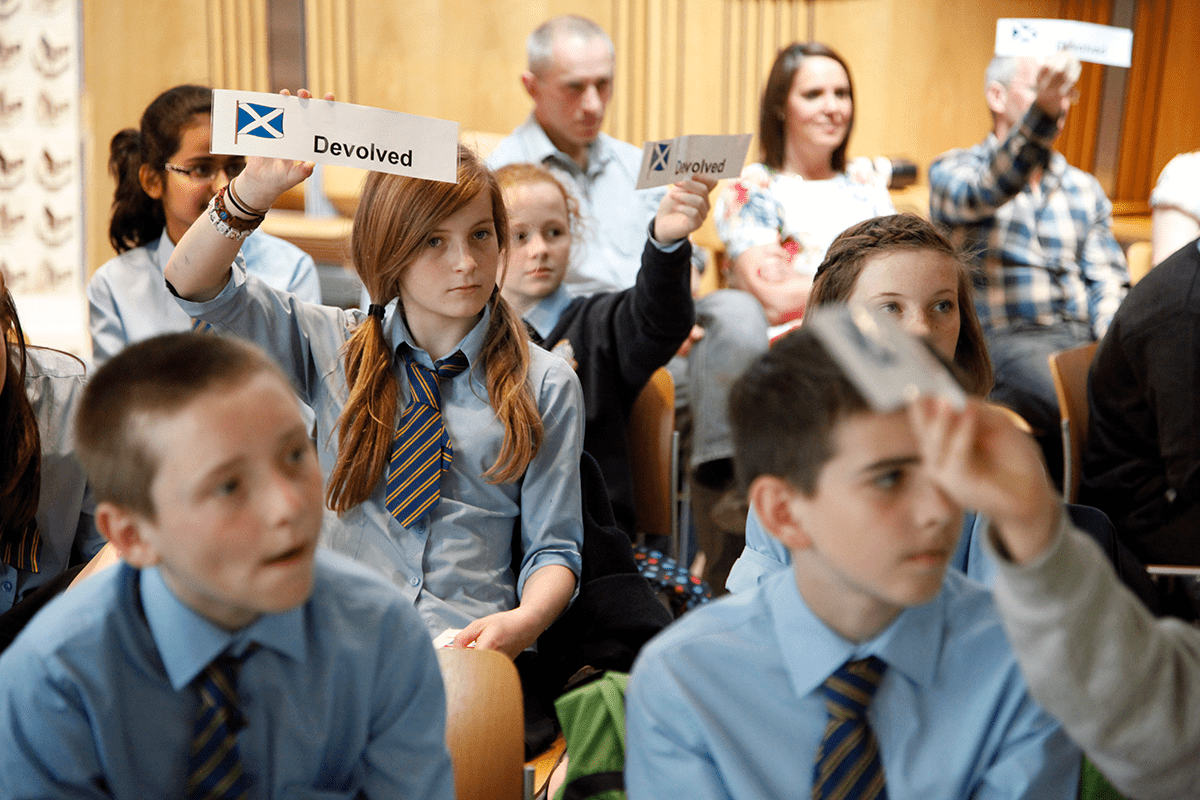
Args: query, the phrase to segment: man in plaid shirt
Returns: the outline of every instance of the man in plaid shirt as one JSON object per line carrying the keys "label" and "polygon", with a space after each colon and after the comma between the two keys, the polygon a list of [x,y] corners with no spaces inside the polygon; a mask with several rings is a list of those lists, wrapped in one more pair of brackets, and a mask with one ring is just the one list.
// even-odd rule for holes
{"label": "man in plaid shirt", "polygon": [[988,65],[984,94],[993,118],[993,131],[980,145],[945,153],[930,166],[930,218],[952,229],[976,265],[976,305],[987,336],[997,381],[991,398],[1016,410],[1035,430],[1052,476],[1061,477],[1062,460],[1058,406],[1047,359],[1050,353],[1102,338],[1129,286],[1126,260],[1111,231],[1111,204],[1095,177],[1067,164],[1063,156],[1052,149],[1074,96],[1079,62],[997,57]]}

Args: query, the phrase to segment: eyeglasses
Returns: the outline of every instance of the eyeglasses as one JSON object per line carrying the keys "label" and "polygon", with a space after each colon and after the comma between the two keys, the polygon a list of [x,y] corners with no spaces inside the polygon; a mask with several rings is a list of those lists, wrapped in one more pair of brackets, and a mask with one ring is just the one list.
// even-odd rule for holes
{"label": "eyeglasses", "polygon": [[202,162],[189,167],[170,163],[164,165],[168,171],[184,176],[198,183],[207,183],[212,181],[216,176],[218,172],[224,172],[227,178],[231,180],[243,171],[246,165],[245,158],[230,158],[220,165],[216,162]]}

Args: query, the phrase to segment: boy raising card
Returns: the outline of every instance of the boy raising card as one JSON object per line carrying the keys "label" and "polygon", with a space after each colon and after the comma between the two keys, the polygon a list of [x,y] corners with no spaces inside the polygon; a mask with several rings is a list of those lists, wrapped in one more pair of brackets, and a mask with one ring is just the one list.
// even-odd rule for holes
{"label": "boy raising card", "polygon": [[387,581],[317,546],[323,495],[319,467],[298,403],[286,379],[261,351],[231,338],[173,333],[129,347],[94,374],[76,419],[78,452],[97,497],[97,526],[124,560],[48,605],[0,659],[0,797],[225,798],[309,797],[452,798],[453,778],[445,743],[445,693],[425,625]]}
{"label": "boy raising card", "polygon": [[874,412],[807,327],[783,339],[751,366],[734,387],[730,402],[739,476],[764,527],[790,550],[793,568],[771,576],[754,589],[693,611],[648,643],[635,665],[627,693],[626,782],[630,798],[666,798],[683,786],[691,798],[811,797],[818,798],[1075,798],[1081,756],[1059,727],[1029,696],[988,592],[947,566],[957,543],[963,512],[930,476],[905,411]]}

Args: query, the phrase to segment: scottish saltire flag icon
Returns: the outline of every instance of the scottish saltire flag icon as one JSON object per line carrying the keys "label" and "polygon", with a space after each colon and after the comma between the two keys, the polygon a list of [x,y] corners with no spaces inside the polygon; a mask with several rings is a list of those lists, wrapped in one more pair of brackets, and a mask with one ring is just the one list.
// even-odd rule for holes
{"label": "scottish saltire flag icon", "polygon": [[670,151],[670,142],[655,143],[651,167],[651,171],[662,171],[666,170]]}
{"label": "scottish saltire flag icon", "polygon": [[259,104],[238,102],[237,107],[237,135],[249,135],[269,139],[280,139],[284,137],[283,120],[283,109]]}
{"label": "scottish saltire flag icon", "polygon": [[1014,22],[1011,35],[1014,42],[1029,43],[1036,41],[1038,37],[1038,33],[1037,28],[1020,20]]}

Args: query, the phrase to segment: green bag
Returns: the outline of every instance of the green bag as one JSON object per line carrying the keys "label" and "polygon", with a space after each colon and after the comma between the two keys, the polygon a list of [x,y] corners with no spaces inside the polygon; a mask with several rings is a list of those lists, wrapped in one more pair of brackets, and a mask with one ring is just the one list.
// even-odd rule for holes
{"label": "green bag", "polygon": [[555,705],[566,743],[566,751],[569,757],[566,778],[553,800],[625,800],[624,776],[625,726],[624,694],[628,680],[627,673],[608,671],[597,679],[564,694],[556,700]]}

